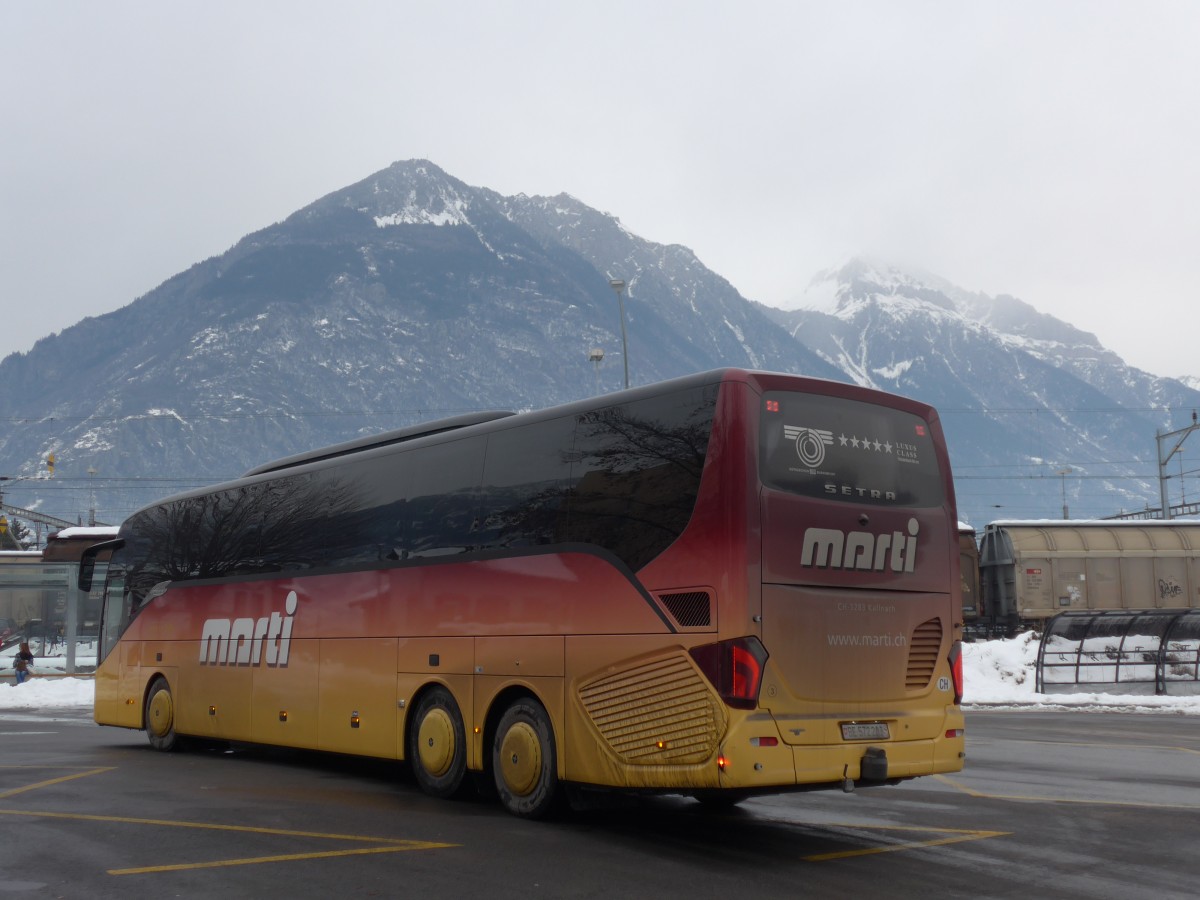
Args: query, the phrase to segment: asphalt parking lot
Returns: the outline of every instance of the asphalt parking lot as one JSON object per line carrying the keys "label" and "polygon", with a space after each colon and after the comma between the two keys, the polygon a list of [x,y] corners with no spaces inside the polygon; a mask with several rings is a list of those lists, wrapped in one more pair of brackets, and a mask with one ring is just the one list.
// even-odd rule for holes
{"label": "asphalt parking lot", "polygon": [[684,798],[612,799],[543,824],[516,820],[488,800],[440,801],[422,795],[399,764],[304,753],[214,746],[177,754],[155,753],[140,733],[94,726],[85,711],[4,714],[0,721],[0,833],[0,896],[89,898],[278,896],[609,897],[847,896],[1100,897],[1194,897],[1200,884],[1200,864],[1191,848],[1200,820],[1200,731],[1194,717],[1054,712],[975,712],[968,715],[968,768],[962,773],[846,795],[836,791],[782,795],[748,801],[733,811],[717,815]]}

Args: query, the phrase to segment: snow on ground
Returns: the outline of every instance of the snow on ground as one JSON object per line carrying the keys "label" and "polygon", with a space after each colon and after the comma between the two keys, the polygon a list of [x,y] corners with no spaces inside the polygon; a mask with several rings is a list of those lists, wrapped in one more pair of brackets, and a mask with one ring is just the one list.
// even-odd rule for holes
{"label": "snow on ground", "polygon": [[[1109,710],[1200,715],[1200,696],[1133,696],[1097,693],[1040,695],[1034,692],[1038,640],[1032,633],[1017,638],[964,644],[964,670],[966,686],[965,708],[1027,708]],[[94,698],[93,683],[90,678],[68,677],[48,677],[34,676],[22,685],[0,684],[0,710],[60,707],[90,707]]]}
{"label": "snow on ground", "polygon": [[70,707],[91,707],[94,696],[94,686],[91,678],[75,677],[40,677],[34,676],[21,685],[9,684],[0,684],[0,711],[8,709],[40,709]]}

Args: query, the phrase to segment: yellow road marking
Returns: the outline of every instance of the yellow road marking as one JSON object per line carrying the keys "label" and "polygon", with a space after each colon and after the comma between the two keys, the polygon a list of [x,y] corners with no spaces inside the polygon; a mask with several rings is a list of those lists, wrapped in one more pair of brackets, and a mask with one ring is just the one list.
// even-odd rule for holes
{"label": "yellow road marking", "polygon": [[[956,829],[952,836],[935,839],[875,847],[810,855],[802,858],[806,861],[813,862],[827,861],[892,852],[912,850],[1010,835],[1012,832],[988,831],[964,831]],[[875,826],[857,826],[862,831],[885,830]],[[949,831],[949,829],[914,829],[890,829],[894,830],[927,831]]]}
{"label": "yellow road marking", "polygon": [[180,864],[108,870],[109,875],[125,875],[155,873],[278,862],[297,861],[370,854],[393,853],[427,849],[434,849],[455,846],[448,844],[439,844],[412,841],[406,842],[407,846],[388,846],[346,850],[281,855],[276,856],[225,860],[188,864]]}
{"label": "yellow road marking", "polygon": [[[139,867],[107,870],[110,875],[134,875],[351,856],[452,848],[457,844],[250,826],[104,815],[51,812],[20,809],[0,809],[0,816],[16,816],[207,830],[365,843],[377,846],[338,850]],[[810,855],[802,858],[811,863],[933,847],[1003,836],[1011,833],[994,831],[841,824],[810,825],[810,827],[847,829],[861,832],[882,831],[900,831],[943,834],[947,836],[920,841]],[[114,766],[77,772],[0,793],[0,799],[36,789],[114,770]],[[942,776],[934,776],[951,786],[973,796],[987,797]],[[43,768],[39,767],[0,767],[5,768]]]}
{"label": "yellow road marking", "polygon": [[355,842],[385,845],[348,850],[319,851],[262,857],[245,858],[108,870],[109,874],[117,875],[140,874],[276,862],[306,860],[344,856],[452,848],[460,845],[448,843],[419,841],[384,837],[303,831],[252,826],[137,818],[129,817],[7,809],[0,809],[0,816],[17,816],[183,828]]}
{"label": "yellow road marking", "polygon": [[1087,799],[1051,796],[996,794],[974,789],[943,775],[933,775],[934,778],[962,793],[975,798],[1011,801],[1071,804],[1171,810],[1195,810],[1200,808],[1194,805],[1176,805],[1153,802],[1124,801],[1097,799]]}
{"label": "yellow road marking", "polygon": [[[0,809],[0,816],[10,816],[195,829],[338,841],[345,841],[376,845],[361,848],[210,861],[107,870],[112,875],[142,874],[256,864],[447,848],[459,846],[455,844],[380,837],[213,823],[180,821],[106,815],[41,811],[22,809]],[[1,792],[0,799],[81,778],[112,771],[115,766],[80,771]],[[0,769],[44,770],[52,767],[19,766]]]}
{"label": "yellow road marking", "polygon": [[[79,772],[5,791],[0,792],[0,799],[6,799],[21,793],[81,778],[112,771],[114,767],[104,767]],[[40,769],[49,767],[3,767],[7,768],[36,768]]]}
{"label": "yellow road marking", "polygon": [[[0,815],[24,816],[167,827],[172,827],[262,834],[266,835],[377,843],[402,844],[423,844],[427,842],[417,842],[394,838],[292,830],[252,826],[115,816],[26,810],[22,809],[0,809]],[[445,847],[458,846],[451,844],[431,844],[430,846]]]}

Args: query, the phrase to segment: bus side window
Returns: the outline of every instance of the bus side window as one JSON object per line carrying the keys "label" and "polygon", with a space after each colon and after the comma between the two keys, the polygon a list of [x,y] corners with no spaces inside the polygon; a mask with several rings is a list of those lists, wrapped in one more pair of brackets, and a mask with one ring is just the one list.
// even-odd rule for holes
{"label": "bus side window", "polygon": [[483,468],[485,440],[477,437],[417,449],[407,454],[413,470],[413,485],[407,506],[409,534],[404,549],[412,555],[429,555],[469,551],[477,540],[474,534],[479,510],[480,486]]}
{"label": "bus side window", "polygon": [[523,547],[560,543],[564,537],[575,423],[573,417],[564,417],[497,432],[489,436],[484,474],[478,543],[482,548]]}
{"label": "bus side window", "polygon": [[714,386],[683,391],[594,411],[581,416],[576,432],[575,453],[579,460],[572,471],[573,487],[570,510],[570,540],[600,545],[612,552],[636,572],[678,538],[690,519],[699,487],[713,421],[716,393]]}

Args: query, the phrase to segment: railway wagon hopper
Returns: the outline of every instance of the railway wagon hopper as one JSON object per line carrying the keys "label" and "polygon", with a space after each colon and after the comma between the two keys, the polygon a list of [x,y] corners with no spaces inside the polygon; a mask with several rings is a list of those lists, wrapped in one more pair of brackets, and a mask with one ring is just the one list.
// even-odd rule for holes
{"label": "railway wagon hopper", "polygon": [[1033,520],[993,522],[986,526],[980,545],[981,602],[978,619],[994,634],[1012,634],[1024,628],[1042,629],[1047,619],[1061,612],[1080,610],[1138,610],[1200,608],[1200,521],[1119,521]]}

